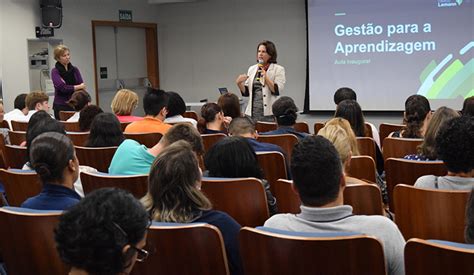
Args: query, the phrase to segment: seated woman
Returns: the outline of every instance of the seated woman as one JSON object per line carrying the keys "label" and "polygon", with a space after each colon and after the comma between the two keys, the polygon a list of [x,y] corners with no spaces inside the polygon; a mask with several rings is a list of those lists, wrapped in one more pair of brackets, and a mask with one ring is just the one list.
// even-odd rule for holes
{"label": "seated woman", "polygon": [[172,144],[166,148],[158,155],[153,164],[149,176],[149,190],[142,202],[153,220],[161,222],[190,223],[192,222],[201,223],[208,223],[217,227],[221,232],[223,237],[230,268],[231,274],[241,274],[242,270],[239,253],[238,234],[241,227],[235,220],[225,213],[219,211],[213,210],[211,203],[205,195],[200,191],[201,181],[201,173],[196,156],[193,152],[189,143],[185,141],[181,140]]}
{"label": "seated woman", "polygon": [[99,107],[95,105],[88,105],[90,106],[86,106],[82,111],[81,109],[79,120],[79,127],[82,132],[86,132],[90,131],[90,127],[92,122],[96,115],[103,113],[103,110]]}
{"label": "seated woman", "polygon": [[253,177],[262,180],[267,198],[270,215],[273,215],[277,213],[277,207],[276,198],[272,195],[268,181],[264,179],[263,173],[259,165],[256,154],[249,142],[244,137],[233,136],[222,139],[211,147],[204,157],[205,166],[208,170],[206,172],[206,176],[228,178],[236,178]]}
{"label": "seated woman", "polygon": [[240,101],[237,95],[236,95],[232,93],[225,93],[219,97],[217,104],[222,108],[224,115],[225,116],[230,117],[233,119],[242,116],[241,112]]}
{"label": "seated woman", "polygon": [[420,95],[411,95],[405,102],[405,109],[403,122],[405,126],[401,131],[397,131],[390,134],[389,137],[414,138],[423,138],[425,135],[427,127],[431,118],[431,109],[429,101],[424,96]]}
{"label": "seated woman", "polygon": [[120,122],[131,122],[141,120],[143,120],[143,117],[132,116],[133,111],[137,108],[138,104],[138,95],[134,92],[130,90],[126,89],[122,89],[117,92],[112,101],[111,106],[112,112],[116,115]]}
{"label": "seated woman", "polygon": [[209,134],[222,133],[226,134],[228,125],[232,119],[224,116],[222,109],[218,104],[214,103],[207,103],[201,107],[201,117],[198,123],[198,129],[201,134]]}
{"label": "seated woman", "polygon": [[104,188],[93,192],[76,205],[68,210],[59,218],[59,222],[55,232],[55,237],[57,250],[63,262],[71,268],[69,275],[94,274],[129,274],[137,261],[143,262],[148,257],[148,252],[143,249],[146,243],[146,233],[150,223],[148,215],[143,206],[129,193],[120,189]]}
{"label": "seated woman", "polygon": [[417,149],[418,150],[417,154],[413,154],[405,156],[404,159],[413,160],[426,161],[433,160],[437,160],[438,156],[436,150],[436,142],[435,144],[436,137],[440,129],[445,126],[448,121],[456,117],[459,117],[459,113],[450,108],[444,107],[444,106],[437,109],[433,115],[428,125],[425,136],[423,142]]}
{"label": "seated woman", "polygon": [[435,149],[439,158],[444,162],[448,172],[446,176],[442,176],[428,175],[418,178],[415,183],[415,187],[432,189],[455,190],[471,190],[474,186],[474,117],[463,116],[454,118],[447,122],[445,127],[441,128],[435,139]]}
{"label": "seated woman", "polygon": [[85,145],[87,147],[104,147],[119,146],[125,139],[119,121],[115,115],[110,113],[101,113],[96,116],[92,122],[89,137]]}
{"label": "seated woman", "polygon": [[75,110],[75,114],[68,119],[66,120],[69,122],[79,122],[80,112],[83,109],[87,106],[91,104],[91,98],[89,94],[84,90],[76,90],[72,95],[69,101],[65,102],[69,105]]}
{"label": "seated woman", "polygon": [[48,132],[40,135],[34,139],[30,147],[30,163],[39,176],[43,187],[41,193],[26,200],[20,207],[42,210],[65,210],[78,203],[81,198],[79,194],[74,191],[74,182],[78,179],[79,171],[79,162],[75,154],[74,146],[69,138],[63,134],[52,132]]}
{"label": "seated woman", "polygon": [[185,103],[183,99],[178,93],[170,91],[171,92],[167,92],[169,99],[167,108],[168,112],[166,116],[166,118],[164,122],[169,124],[180,123],[190,123],[195,127],[197,127],[197,121],[191,118],[187,118],[183,117],[183,115],[186,111],[186,107]]}

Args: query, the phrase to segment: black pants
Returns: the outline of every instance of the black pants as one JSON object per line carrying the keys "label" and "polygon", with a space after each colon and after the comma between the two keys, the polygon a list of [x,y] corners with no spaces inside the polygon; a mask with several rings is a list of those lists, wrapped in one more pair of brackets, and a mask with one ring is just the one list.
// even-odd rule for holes
{"label": "black pants", "polygon": [[59,113],[61,111],[74,111],[74,110],[71,106],[67,105],[63,105],[53,104],[54,115],[56,120],[60,120]]}

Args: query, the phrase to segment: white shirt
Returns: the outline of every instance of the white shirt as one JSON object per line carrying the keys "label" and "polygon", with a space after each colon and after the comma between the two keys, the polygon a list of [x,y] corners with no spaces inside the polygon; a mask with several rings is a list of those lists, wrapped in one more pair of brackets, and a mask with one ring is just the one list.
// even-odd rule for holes
{"label": "white shirt", "polygon": [[71,116],[68,120],[67,118],[67,122],[78,122],[80,117],[80,112],[75,112],[73,116]]}
{"label": "white shirt", "polygon": [[193,119],[189,118],[186,118],[181,115],[177,115],[172,117],[166,118],[164,122],[167,123],[191,123],[193,126],[197,128],[197,121]]}
{"label": "white shirt", "polygon": [[28,121],[27,118],[27,117],[22,111],[18,109],[15,109],[9,112],[4,115],[4,121],[5,119],[8,123],[11,130],[12,129],[11,122],[12,120],[19,121]]}

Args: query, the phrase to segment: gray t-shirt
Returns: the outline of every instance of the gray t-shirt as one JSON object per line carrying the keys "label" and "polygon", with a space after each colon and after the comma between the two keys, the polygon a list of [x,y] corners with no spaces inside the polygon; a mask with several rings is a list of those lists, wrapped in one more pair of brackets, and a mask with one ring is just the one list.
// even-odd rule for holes
{"label": "gray t-shirt", "polygon": [[474,178],[461,177],[453,176],[441,176],[427,175],[421,177],[417,179],[414,186],[420,188],[432,189],[455,190],[471,190],[474,186]]}
{"label": "gray t-shirt", "polygon": [[381,241],[383,248],[387,264],[388,274],[393,275],[404,274],[404,252],[405,240],[398,228],[392,221],[385,217],[376,215],[370,216],[352,214],[352,207],[348,205],[343,205],[334,207],[322,208],[301,206],[301,214],[280,214],[273,216],[266,221],[264,226],[288,231],[321,233],[328,232],[354,232],[374,236]]}

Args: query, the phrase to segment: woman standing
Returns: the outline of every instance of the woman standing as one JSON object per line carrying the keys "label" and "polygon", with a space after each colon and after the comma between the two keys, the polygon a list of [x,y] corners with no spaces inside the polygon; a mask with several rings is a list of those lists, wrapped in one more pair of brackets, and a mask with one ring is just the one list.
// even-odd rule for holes
{"label": "woman standing", "polygon": [[81,76],[79,69],[70,63],[70,51],[68,47],[64,45],[59,45],[54,50],[54,57],[57,62],[51,72],[51,76],[55,90],[55,96],[53,106],[55,118],[59,120],[59,111],[74,111],[74,109],[66,103],[71,97],[75,90],[85,90],[86,87]]}
{"label": "woman standing", "polygon": [[273,42],[269,41],[263,41],[258,44],[257,53],[257,64],[250,66],[247,74],[242,74],[237,77],[236,82],[243,96],[249,96],[249,101],[246,109],[245,114],[252,117],[255,121],[273,121],[272,112],[271,108],[273,103],[277,98],[284,87],[286,80],[284,67],[277,65],[277,55],[276,48]]}

